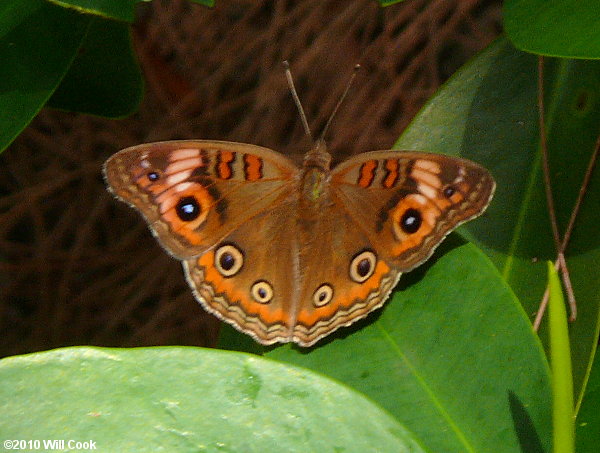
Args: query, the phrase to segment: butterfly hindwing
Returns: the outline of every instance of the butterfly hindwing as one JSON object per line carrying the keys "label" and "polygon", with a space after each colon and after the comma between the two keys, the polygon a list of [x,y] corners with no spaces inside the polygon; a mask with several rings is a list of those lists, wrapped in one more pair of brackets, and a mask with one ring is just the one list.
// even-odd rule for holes
{"label": "butterfly hindwing", "polygon": [[197,298],[206,309],[263,344],[292,341],[304,346],[309,346],[340,327],[351,324],[383,304],[400,276],[399,272],[379,257],[377,249],[369,240],[368,236],[352,217],[328,204],[310,221],[297,221],[301,209],[298,197],[291,196],[286,201],[259,215],[227,236],[212,249],[202,255],[183,261],[187,279]]}
{"label": "butterfly hindwing", "polygon": [[301,243],[299,258],[300,268],[304,270],[300,275],[300,283],[295,312],[294,341],[303,346],[310,346],[320,339],[341,327],[346,326],[364,317],[369,313],[383,304],[400,277],[400,272],[384,260],[380,248],[363,225],[338,206],[330,203],[313,222],[300,225],[298,237]]}
{"label": "butterfly hindwing", "polygon": [[279,341],[290,341],[295,323],[295,308],[300,280],[299,276],[296,223],[293,214],[297,209],[296,199],[291,197],[280,204],[254,217],[217,243],[212,249],[197,257],[188,259],[183,262],[187,280],[199,301],[207,310],[263,344],[269,344]]}

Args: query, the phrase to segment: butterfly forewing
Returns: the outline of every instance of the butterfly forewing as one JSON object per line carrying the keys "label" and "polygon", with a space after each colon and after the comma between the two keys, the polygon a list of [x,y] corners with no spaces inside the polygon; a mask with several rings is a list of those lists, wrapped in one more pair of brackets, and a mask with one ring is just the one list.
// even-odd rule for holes
{"label": "butterfly forewing", "polygon": [[202,141],[174,141],[147,144],[128,148],[112,156],[105,165],[105,177],[111,190],[116,196],[139,210],[147,220],[154,234],[169,253],[180,259],[199,255],[253,217],[285,200],[294,187],[293,181],[298,177],[299,170],[289,161],[279,154],[265,148],[237,143]]}
{"label": "butterfly forewing", "polygon": [[390,151],[376,151],[358,155],[341,164],[332,173],[332,191],[335,202],[369,232],[372,240],[380,248],[382,257],[392,266],[403,272],[409,271],[426,260],[447,234],[462,223],[479,215],[484,211],[492,198],[495,186],[494,180],[486,169],[468,160],[428,153]]}

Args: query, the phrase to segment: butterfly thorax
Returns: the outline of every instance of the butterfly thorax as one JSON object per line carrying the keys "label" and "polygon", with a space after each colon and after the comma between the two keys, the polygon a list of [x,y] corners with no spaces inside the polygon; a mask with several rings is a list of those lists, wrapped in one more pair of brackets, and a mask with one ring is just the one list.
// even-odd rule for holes
{"label": "butterfly thorax", "polygon": [[319,206],[329,198],[325,196],[328,191],[331,156],[327,151],[325,143],[320,139],[311,150],[305,155],[301,183],[302,202],[315,206]]}

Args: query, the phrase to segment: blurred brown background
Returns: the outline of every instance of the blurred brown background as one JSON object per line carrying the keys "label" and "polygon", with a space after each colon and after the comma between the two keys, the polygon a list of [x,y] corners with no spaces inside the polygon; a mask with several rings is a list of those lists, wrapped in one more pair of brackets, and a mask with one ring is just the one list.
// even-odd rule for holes
{"label": "blurred brown background", "polygon": [[336,161],[360,152],[391,147],[420,107],[460,66],[499,35],[501,28],[500,0],[411,0],[383,9],[375,0],[218,0],[214,10],[180,0],[157,0],[138,6],[138,17],[133,32],[136,50],[147,81],[145,98],[137,115],[125,120],[107,120],[46,109],[0,158],[0,357],[68,345],[141,346],[173,344],[211,346],[217,337],[219,323],[196,303],[187,287],[179,263],[167,256],[155,242],[140,215],[107,194],[101,176],[101,165],[108,156],[124,147],[144,142],[180,138],[195,138],[240,141],[271,147],[299,161],[308,144],[286,83],[281,61],[288,59],[313,133],[321,130],[339,97],[356,62],[362,66],[348,98],[333,123],[327,141]]}

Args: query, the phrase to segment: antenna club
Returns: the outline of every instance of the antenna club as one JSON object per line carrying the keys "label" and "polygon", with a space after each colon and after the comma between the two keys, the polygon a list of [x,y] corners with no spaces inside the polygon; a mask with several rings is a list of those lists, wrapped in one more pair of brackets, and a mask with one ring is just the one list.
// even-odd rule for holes
{"label": "antenna club", "polygon": [[[295,88],[288,60],[284,60],[283,65],[285,69],[285,75],[294,101],[298,109],[306,135],[313,141],[313,138],[303,109]],[[340,106],[346,97],[351,87],[357,72],[362,67],[357,63],[354,67],[353,73],[348,81],[344,91],[334,108],[321,134],[316,143],[317,145],[324,141],[324,137],[330,126],[332,121]]]}
{"label": "antenna club", "polygon": [[361,65],[357,64],[354,66],[354,70],[349,80],[348,81],[344,91],[334,108],[334,109],[320,135],[319,140],[323,140],[331,124],[333,119],[348,93],[356,76],[357,72]]}

